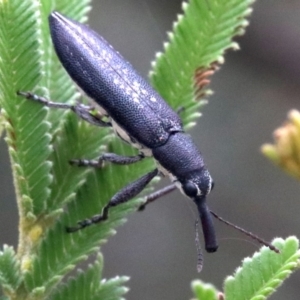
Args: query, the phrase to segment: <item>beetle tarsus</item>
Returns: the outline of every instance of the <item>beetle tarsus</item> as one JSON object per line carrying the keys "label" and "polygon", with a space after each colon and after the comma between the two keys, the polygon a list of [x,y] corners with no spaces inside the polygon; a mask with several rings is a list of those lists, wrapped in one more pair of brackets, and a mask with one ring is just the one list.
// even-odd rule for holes
{"label": "beetle tarsus", "polygon": [[87,167],[102,168],[103,166],[103,161],[101,160],[95,160],[77,159],[73,159],[68,162],[72,165],[75,165],[79,167]]}

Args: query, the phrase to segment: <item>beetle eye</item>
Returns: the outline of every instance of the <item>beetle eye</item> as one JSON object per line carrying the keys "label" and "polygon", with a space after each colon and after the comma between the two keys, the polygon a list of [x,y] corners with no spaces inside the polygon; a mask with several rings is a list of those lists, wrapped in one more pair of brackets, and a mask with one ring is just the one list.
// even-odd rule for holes
{"label": "beetle eye", "polygon": [[192,198],[197,196],[198,194],[198,189],[195,184],[191,182],[188,182],[184,184],[183,183],[182,187],[184,191],[187,196]]}

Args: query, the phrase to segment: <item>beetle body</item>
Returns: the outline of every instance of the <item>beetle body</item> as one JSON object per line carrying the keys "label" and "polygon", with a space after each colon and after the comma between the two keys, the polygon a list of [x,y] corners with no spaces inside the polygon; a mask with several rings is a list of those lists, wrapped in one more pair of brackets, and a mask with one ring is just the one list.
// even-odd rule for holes
{"label": "beetle body", "polygon": [[51,36],[57,54],[63,66],[71,77],[84,93],[88,96],[104,115],[108,116],[117,135],[126,142],[137,148],[146,156],[153,156],[157,163],[159,170],[170,178],[186,196],[190,197],[197,205],[202,223],[207,252],[213,252],[217,250],[217,245],[210,213],[206,205],[206,195],[212,190],[213,182],[200,153],[189,135],[184,132],[180,118],[148,83],[137,73],[131,65],[100,36],[88,27],[65,17],[54,11],[49,18]]}

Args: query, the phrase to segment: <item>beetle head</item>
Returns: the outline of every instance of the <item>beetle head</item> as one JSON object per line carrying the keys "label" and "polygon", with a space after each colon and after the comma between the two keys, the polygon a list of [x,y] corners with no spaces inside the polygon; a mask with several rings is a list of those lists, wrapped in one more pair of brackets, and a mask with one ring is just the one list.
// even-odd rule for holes
{"label": "beetle head", "polygon": [[212,189],[214,185],[213,181],[207,169],[204,167],[199,170],[195,170],[190,172],[184,176],[182,180],[178,179],[181,185],[181,191],[187,196],[193,200],[197,206],[204,236],[205,242],[205,247],[208,252],[215,252],[218,248],[213,222],[211,217],[211,213],[206,204],[206,197]]}
{"label": "beetle head", "polygon": [[205,168],[200,169],[202,170],[197,170],[193,171],[188,174],[185,174],[184,179],[180,180],[182,192],[187,196],[193,199],[201,197],[201,198],[204,197],[209,194],[212,189],[213,189],[214,183],[207,169]]}

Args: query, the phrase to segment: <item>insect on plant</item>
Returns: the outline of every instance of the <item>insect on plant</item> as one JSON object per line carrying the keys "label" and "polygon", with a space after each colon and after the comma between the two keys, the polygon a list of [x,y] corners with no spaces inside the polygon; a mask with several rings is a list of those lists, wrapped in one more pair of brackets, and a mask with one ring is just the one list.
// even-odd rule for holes
{"label": "insect on plant", "polygon": [[[201,222],[207,252],[215,252],[218,247],[212,216],[213,215],[225,223],[230,224],[210,211],[206,203],[206,198],[213,188],[214,183],[204,163],[203,158],[190,136],[184,132],[183,126],[180,118],[148,83],[135,71],[133,67],[100,36],[88,27],[64,16],[57,12],[52,12],[49,17],[50,31],[54,47],[61,63],[72,79],[89,98],[101,116],[93,114],[91,107],[79,103],[72,105],[52,102],[29,92],[19,92],[19,94],[50,107],[72,110],[82,119],[94,125],[102,127],[112,127],[115,132],[122,140],[139,150],[139,154],[135,156],[121,156],[114,153],[105,153],[96,160],[71,160],[72,164],[83,166],[101,167],[103,161],[123,165],[129,165],[140,161],[146,157],[153,157],[156,163],[156,168],[122,189],[113,196],[100,214],[78,222],[77,226],[67,228],[67,232],[75,232],[90,225],[104,221],[108,218],[110,208],[128,201],[138,195],[155,176],[159,175],[169,177],[172,184],[146,197],[146,201],[139,209],[143,209],[147,204],[177,188],[196,204]],[[245,233],[276,251],[276,248],[248,232]],[[239,230],[244,231],[236,226]]]}

